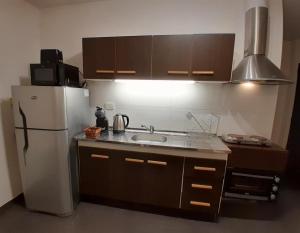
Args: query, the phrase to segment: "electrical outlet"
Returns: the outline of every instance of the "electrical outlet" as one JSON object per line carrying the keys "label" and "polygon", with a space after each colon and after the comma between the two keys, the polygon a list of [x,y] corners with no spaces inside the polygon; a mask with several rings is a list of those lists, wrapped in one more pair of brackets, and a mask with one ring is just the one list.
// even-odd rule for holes
{"label": "electrical outlet", "polygon": [[114,110],[115,108],[115,104],[112,102],[108,102],[104,103],[104,109],[107,110]]}

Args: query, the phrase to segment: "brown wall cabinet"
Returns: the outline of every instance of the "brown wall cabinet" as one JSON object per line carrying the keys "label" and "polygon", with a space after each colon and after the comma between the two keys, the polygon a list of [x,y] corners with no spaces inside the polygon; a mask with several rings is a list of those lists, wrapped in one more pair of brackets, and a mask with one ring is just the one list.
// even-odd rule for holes
{"label": "brown wall cabinet", "polygon": [[115,72],[115,38],[111,37],[105,37],[101,38],[83,38],[83,67],[84,77],[91,79],[103,79],[107,78],[110,79],[114,78]]}
{"label": "brown wall cabinet", "polygon": [[160,208],[166,208],[175,211],[183,211],[196,216],[206,216],[206,219],[216,220],[218,214],[225,170],[225,161],[202,159],[194,159],[168,155],[163,155],[130,151],[125,151],[97,148],[84,147],[80,146],[79,149],[80,173],[80,193],[83,198],[88,197],[111,200],[135,204],[145,205]]}
{"label": "brown wall cabinet", "polygon": [[151,76],[151,62],[152,40],[151,36],[131,36],[129,37],[116,37],[116,73],[117,77],[136,79],[146,77],[146,78]]}
{"label": "brown wall cabinet", "polygon": [[153,48],[152,69],[153,79],[188,79],[189,77],[191,60],[192,44],[192,35],[167,35],[163,36],[153,36]]}
{"label": "brown wall cabinet", "polygon": [[208,35],[194,35],[193,38],[192,59],[191,72],[191,79],[195,80],[210,81],[229,81],[231,76],[232,65],[234,45],[234,38],[235,38],[233,34],[218,34],[212,35],[206,34]]}
{"label": "brown wall cabinet", "polygon": [[83,38],[83,63],[84,77],[91,79],[102,79],[125,78],[135,79],[136,78],[147,78],[151,77],[151,62],[152,40],[152,36],[131,36],[127,37],[115,37]]}
{"label": "brown wall cabinet", "polygon": [[83,38],[83,59],[84,77],[88,79],[98,78],[101,79],[123,78],[130,79],[165,79],[174,80],[178,79],[183,80],[214,81],[229,81],[231,76],[232,64],[234,45],[234,34],[200,34],[196,35],[169,35],[147,36],[114,37],[94,38]]}

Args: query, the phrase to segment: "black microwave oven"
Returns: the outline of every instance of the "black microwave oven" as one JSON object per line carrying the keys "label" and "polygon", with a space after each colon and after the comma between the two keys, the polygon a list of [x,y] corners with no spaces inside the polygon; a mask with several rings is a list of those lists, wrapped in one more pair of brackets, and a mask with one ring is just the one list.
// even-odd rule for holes
{"label": "black microwave oven", "polygon": [[77,67],[62,63],[49,63],[45,64],[30,64],[31,78],[31,85],[52,86],[67,86],[80,87],[79,73],[79,69]]}

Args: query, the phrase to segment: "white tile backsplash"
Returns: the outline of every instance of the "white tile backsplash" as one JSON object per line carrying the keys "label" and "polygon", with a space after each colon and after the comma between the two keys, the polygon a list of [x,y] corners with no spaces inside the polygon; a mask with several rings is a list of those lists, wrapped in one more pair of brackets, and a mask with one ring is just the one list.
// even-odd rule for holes
{"label": "white tile backsplash", "polygon": [[211,84],[203,83],[187,84],[167,82],[142,82],[118,83],[114,81],[88,81],[88,87],[90,90],[90,103],[92,110],[97,106],[103,106],[105,102],[112,102],[115,106],[115,110],[107,110],[106,112],[110,125],[112,125],[113,115],[117,113],[123,113],[128,115],[130,119],[130,127],[140,127],[141,124],[154,125],[156,129],[165,130],[190,131],[201,131],[201,127],[192,119],[191,120],[185,115],[191,111],[203,127],[212,132],[216,132],[220,135],[226,133],[256,134],[263,136],[270,137],[272,129],[274,114],[275,113],[277,90],[275,86],[255,86],[251,88],[244,87],[240,85],[235,85],[212,83]]}

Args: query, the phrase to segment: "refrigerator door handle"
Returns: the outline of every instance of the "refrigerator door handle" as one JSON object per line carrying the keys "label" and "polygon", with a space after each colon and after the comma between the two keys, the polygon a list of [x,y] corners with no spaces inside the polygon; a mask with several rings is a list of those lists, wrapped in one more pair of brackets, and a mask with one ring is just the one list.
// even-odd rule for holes
{"label": "refrigerator door handle", "polygon": [[22,118],[23,123],[24,139],[25,143],[23,149],[24,163],[26,167],[26,154],[29,146],[28,142],[28,138],[27,125],[26,117],[20,105],[20,101],[19,103],[19,112]]}

